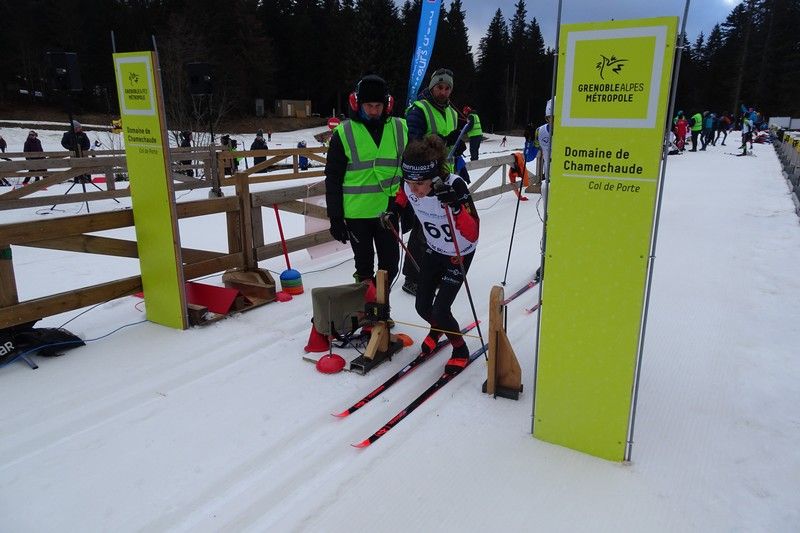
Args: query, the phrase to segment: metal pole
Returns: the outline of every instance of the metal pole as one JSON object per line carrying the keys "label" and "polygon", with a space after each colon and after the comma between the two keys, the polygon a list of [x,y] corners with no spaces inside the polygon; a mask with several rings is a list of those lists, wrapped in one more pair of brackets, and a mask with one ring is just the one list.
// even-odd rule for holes
{"label": "metal pole", "polygon": [[520,177],[520,182],[519,191],[517,192],[518,198],[516,205],[515,212],[514,220],[512,226],[512,231],[510,240],[506,266],[503,280],[500,284],[505,287],[507,281],[507,277],[515,232],[516,223],[517,223],[519,207],[522,199],[521,195],[524,182]]}
{"label": "metal pole", "polygon": [[[457,241],[457,236],[455,227],[449,206],[443,205],[446,214],[459,266],[464,279],[464,283],[479,337],[482,346],[486,345],[483,338],[478,318],[476,312],[469,284],[468,282],[466,270],[463,263],[463,258],[460,252]],[[484,357],[488,360],[488,354],[484,353]]]}
{"label": "metal pole", "polygon": [[[549,192],[549,176],[545,176],[541,183],[547,187],[542,194],[544,198],[543,227],[540,265],[541,279],[543,279],[544,275],[546,240],[547,211]],[[557,70],[559,50],[560,29],[562,12],[563,0],[559,0],[558,6],[555,49],[552,80],[551,87],[551,98],[555,97],[557,84]],[[537,321],[535,350],[534,361],[534,375],[533,379],[535,391],[538,375],[538,355],[542,314],[540,311]],[[535,393],[532,396],[531,433],[533,433],[535,422],[534,414],[535,410]],[[554,116],[551,134],[551,145],[550,152],[552,155],[552,139],[554,135],[556,121]],[[543,283],[539,282],[539,287],[538,302],[542,302],[542,291]],[[556,103],[554,99],[553,104],[553,113],[556,114]],[[547,160],[547,168],[549,169],[550,160]]]}
{"label": "metal pole", "polygon": [[667,123],[662,144],[662,161],[656,200],[656,207],[650,253],[648,260],[649,264],[645,293],[645,303],[639,337],[634,377],[632,404],[629,420],[629,425],[624,460],[630,461],[633,441],[633,436],[641,368],[644,340],[646,329],[654,266],[660,216],[667,165],[670,127],[674,111],[682,54],[685,43],[683,39],[687,22],[690,0],[686,0],[681,28],[678,40],[678,45],[676,50],[675,67],[667,116]]}

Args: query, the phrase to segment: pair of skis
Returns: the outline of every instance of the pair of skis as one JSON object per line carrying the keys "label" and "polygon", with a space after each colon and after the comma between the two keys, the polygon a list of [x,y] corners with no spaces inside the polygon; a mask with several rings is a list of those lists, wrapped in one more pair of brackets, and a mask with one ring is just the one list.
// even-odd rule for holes
{"label": "pair of skis", "polygon": [[[442,349],[451,343],[448,339],[442,339],[429,354],[422,352],[414,359],[383,383],[344,411],[333,415],[339,418],[344,418],[355,412],[387,390],[391,386],[423,363],[432,358]],[[437,381],[382,427],[368,438],[354,446],[360,448],[368,446],[396,425],[454,377],[464,369],[460,368],[456,373],[443,373]],[[468,364],[485,352],[485,346],[470,355]],[[466,333],[475,328],[477,323],[473,322],[460,330],[462,334]]]}
{"label": "pair of skis", "polygon": [[[540,281],[532,280],[515,292],[513,293],[502,302],[504,306],[517,298],[528,290],[537,286]],[[524,308],[525,313],[531,314],[537,310],[540,306],[541,301],[536,303],[536,304],[529,308]]]}
{"label": "pair of skis", "polygon": [[[353,446],[359,448],[366,448],[376,441],[394,427],[453,379],[475,360],[486,352],[488,345],[484,345],[471,354],[465,366],[453,372],[443,372],[436,381],[379,429],[367,438]],[[430,353],[421,353],[414,359],[387,380],[351,406],[343,411],[333,415],[339,418],[345,418],[361,408],[381,394],[387,389],[421,364],[435,356],[438,352],[449,344],[449,340],[443,338]],[[532,280],[508,297],[503,303],[507,304],[538,284],[538,281]],[[475,328],[478,324],[474,322],[461,329],[460,333],[464,334]],[[529,313],[533,313],[539,306],[539,302],[530,309],[524,309]]]}

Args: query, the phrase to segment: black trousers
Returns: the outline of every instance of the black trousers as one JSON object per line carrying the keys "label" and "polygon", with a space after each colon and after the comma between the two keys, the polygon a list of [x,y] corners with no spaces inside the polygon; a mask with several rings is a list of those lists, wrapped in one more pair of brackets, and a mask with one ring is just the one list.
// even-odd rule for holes
{"label": "black trousers", "polygon": [[[427,246],[421,225],[418,219],[414,216],[414,223],[411,230],[407,244],[407,249],[422,268],[422,258],[425,253]],[[414,283],[418,282],[419,275],[411,259],[405,258],[402,272],[406,279]]]}
{"label": "black trousers", "polygon": [[479,159],[479,148],[482,140],[482,136],[478,135],[469,138],[470,161],[474,161]]}
{"label": "black trousers", "polygon": [[346,222],[350,235],[350,243],[353,250],[356,270],[355,275],[359,281],[375,277],[375,255],[377,251],[379,269],[388,271],[389,283],[397,276],[399,261],[399,246],[396,239],[390,231],[382,227],[378,218],[358,219],[347,218]]}
{"label": "black trousers", "polygon": [[[452,314],[451,307],[464,281],[462,273],[457,261],[457,257],[440,254],[431,250],[426,245],[426,250],[422,257],[420,265],[422,272],[418,280],[415,307],[420,317],[436,328],[455,332],[459,331],[459,324]],[[464,271],[468,271],[475,252],[473,252],[462,257],[464,264]]]}
{"label": "black trousers", "polygon": [[700,135],[700,131],[698,130],[692,130],[691,133],[692,144],[692,148],[691,151],[697,151],[698,143],[698,136]]}

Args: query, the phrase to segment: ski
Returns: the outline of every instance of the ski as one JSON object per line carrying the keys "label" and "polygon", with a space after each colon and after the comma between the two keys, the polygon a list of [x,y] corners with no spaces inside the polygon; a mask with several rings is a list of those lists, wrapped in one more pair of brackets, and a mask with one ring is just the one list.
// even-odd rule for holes
{"label": "ski", "polygon": [[[437,354],[439,350],[445,347],[451,342],[446,338],[439,341],[433,351],[427,354],[422,352],[414,359],[387,380],[357,402],[347,409],[339,413],[332,414],[340,419],[348,416],[362,407],[378,396],[391,386],[420,365]],[[476,323],[474,322],[461,329],[460,333],[464,334],[475,328]]]}
{"label": "ski", "polygon": [[531,314],[537,310],[540,307],[541,303],[540,301],[533,306],[529,308],[525,308],[524,310],[526,312],[524,313]]}
{"label": "ski", "polygon": [[535,287],[539,282],[533,279],[527,283],[522,287],[505,299],[502,303],[503,306],[507,305],[528,290]]}
{"label": "ski", "polygon": [[459,369],[455,372],[451,373],[444,372],[433,384],[378,430],[366,439],[356,444],[351,445],[357,448],[365,448],[373,443],[402,421],[406,417],[459,374],[476,359],[482,355],[487,349],[487,344],[483,346],[471,354],[465,367]]}

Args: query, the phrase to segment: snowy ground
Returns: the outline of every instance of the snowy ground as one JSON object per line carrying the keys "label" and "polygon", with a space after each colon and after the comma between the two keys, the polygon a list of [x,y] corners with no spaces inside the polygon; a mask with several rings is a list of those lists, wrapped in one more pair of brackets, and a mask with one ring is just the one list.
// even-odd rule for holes
{"label": "snowy ground", "polygon": [[[91,343],[56,359],[35,358],[41,367],[33,372],[22,362],[0,368],[0,531],[535,531],[796,531],[800,520],[800,359],[798,264],[800,260],[800,226],[773,148],[756,145],[756,157],[732,157],[739,140],[735,133],[728,146],[669,158],[631,465],[611,463],[533,439],[530,430],[536,316],[522,312],[537,296],[530,291],[509,306],[508,332],[523,368],[525,391],[519,401],[494,400],[480,393],[486,365],[474,365],[374,445],[362,451],[349,447],[381,426],[440,373],[446,356],[440,354],[349,419],[331,417],[403,366],[413,355],[409,348],[365,376],[351,374],[323,375],[301,359],[312,311],[308,292],[290,302],[272,304],[206,327],[180,332],[143,322],[142,302],[132,297],[41,321],[39,326],[65,326]],[[26,299],[136,272],[136,262],[55,251],[13,248],[20,298]],[[489,287],[502,279],[515,205],[513,194],[479,201],[482,235],[470,276],[479,315],[485,320]],[[541,227],[535,195],[522,206],[507,285],[513,290],[527,281],[538,265]],[[312,261],[304,251],[292,254],[292,266],[302,272],[306,288],[349,282],[353,267],[349,251]],[[213,216],[181,221],[182,244],[195,248],[225,249],[223,218]],[[400,320],[418,322],[411,299],[397,285],[392,292],[393,315]],[[274,133],[273,141],[293,144],[315,132]],[[22,214],[0,212],[0,222],[40,217],[33,208]],[[472,320],[463,290],[455,314],[463,323]],[[290,236],[302,231],[302,219],[284,215]],[[20,144],[27,130],[5,129],[0,134]],[[277,274],[286,267],[279,257],[261,264]],[[420,342],[425,330],[397,328]],[[503,153],[492,136],[482,151]],[[274,225],[265,214],[267,236],[275,237]],[[509,149],[521,149],[522,140],[509,138]],[[181,200],[205,197],[199,190]]]}

